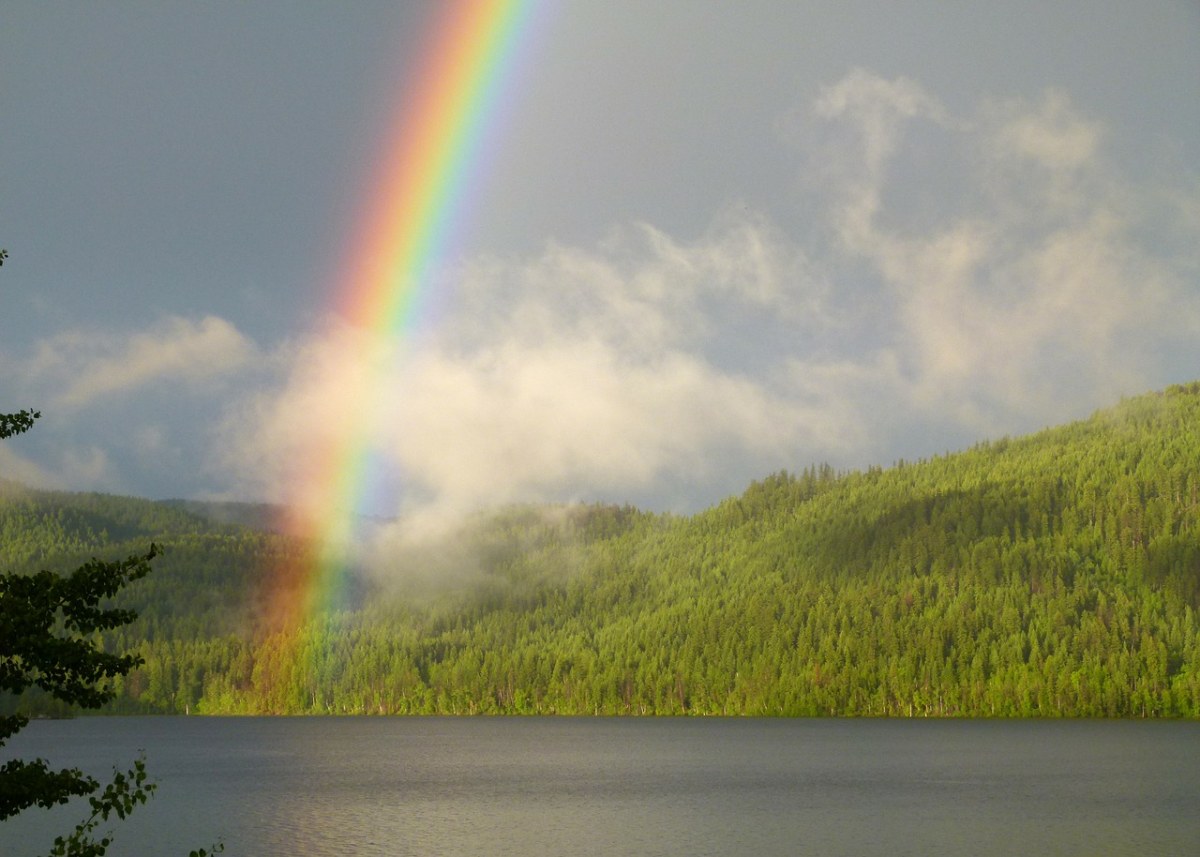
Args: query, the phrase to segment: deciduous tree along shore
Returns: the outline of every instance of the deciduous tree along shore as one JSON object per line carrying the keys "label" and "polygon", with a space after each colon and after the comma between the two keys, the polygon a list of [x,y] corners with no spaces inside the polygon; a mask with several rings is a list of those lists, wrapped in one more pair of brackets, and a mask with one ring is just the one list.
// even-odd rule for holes
{"label": "deciduous tree along shore", "polygon": [[[456,713],[652,715],[1198,717],[1200,701],[1200,382],[1122,401],[1086,420],[928,460],[841,474],[824,465],[771,476],[707,511],[684,517],[610,506],[512,507],[478,517],[453,536],[463,565],[444,587],[430,586],[429,554],[398,557],[386,578],[345,571],[343,604],[284,627],[262,623],[266,573],[303,558],[306,545],[263,528],[216,521],[262,517],[260,509],[155,502],[89,494],[45,493],[7,485],[0,500],[0,542],[8,568],[70,567],[92,553],[119,556],[152,539],[163,547],[154,574],[129,586],[124,603],[141,614],[137,622],[105,633],[106,646],[140,655],[144,663],[116,681],[109,711],[179,713]],[[54,701],[30,694],[14,704],[30,711],[53,710]]]}

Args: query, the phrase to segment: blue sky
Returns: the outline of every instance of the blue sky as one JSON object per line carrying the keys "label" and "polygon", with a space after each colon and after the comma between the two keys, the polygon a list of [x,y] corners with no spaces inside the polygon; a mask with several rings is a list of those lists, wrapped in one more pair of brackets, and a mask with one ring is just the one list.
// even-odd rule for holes
{"label": "blue sky", "polygon": [[[529,39],[483,175],[420,329],[396,349],[376,438],[380,513],[450,512],[516,500],[616,501],[681,511],[702,508],[775,470],[826,461],[848,469],[928,456],[1084,416],[1125,396],[1200,376],[1200,7],[1192,2],[923,3],[629,2],[548,3]],[[341,414],[337,383],[353,332],[328,309],[372,175],[379,136],[409,84],[405,70],[426,31],[430,4],[256,2],[79,4],[9,1],[0,12],[0,243],[11,255],[0,274],[0,406],[42,409],[37,431],[0,445],[0,474],[34,484],[142,495],[287,500],[296,489],[291,465]]]}

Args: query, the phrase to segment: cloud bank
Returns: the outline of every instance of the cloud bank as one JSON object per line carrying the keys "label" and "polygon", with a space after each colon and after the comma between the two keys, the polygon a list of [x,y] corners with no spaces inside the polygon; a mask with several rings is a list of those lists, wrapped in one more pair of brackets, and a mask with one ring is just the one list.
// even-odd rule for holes
{"label": "cloud bank", "polygon": [[[779,320],[790,333],[814,326],[811,309],[820,288],[805,257],[762,221],[728,220],[695,242],[684,244],[645,224],[621,230],[592,250],[552,245],[536,259],[481,259],[456,271],[452,310],[415,345],[401,341],[372,355],[383,380],[372,388],[374,422],[366,441],[377,450],[373,466],[402,478],[405,515],[446,518],[501,502],[621,498],[676,483],[682,491],[720,475],[730,458],[751,458],[760,470],[789,459],[797,446],[840,448],[854,432],[794,388],[784,367],[735,334],[738,317],[748,337],[765,318]],[[364,408],[346,399],[347,379],[362,368],[345,366],[345,355],[362,354],[359,332],[337,327],[297,348],[281,387],[260,394],[231,423],[227,446],[231,469],[259,480],[250,490],[273,496],[302,495],[308,475],[293,463],[313,460]],[[240,426],[258,427],[247,436]]]}
{"label": "cloud bank", "polygon": [[[397,476],[405,515],[455,515],[481,506],[522,500],[623,499],[653,494],[684,508],[715,499],[769,470],[828,460],[860,466],[908,441],[911,455],[931,454],[930,436],[965,443],[982,436],[1035,429],[1161,382],[1167,345],[1189,348],[1200,329],[1200,312],[1187,278],[1197,254],[1149,241],[1162,189],[1127,183],[1103,157],[1103,128],[1080,114],[1063,92],[1048,91],[1040,101],[995,101],[957,117],[913,80],[886,80],[859,69],[825,90],[791,125],[805,129],[799,185],[821,198],[823,219],[804,241],[752,211],[732,207],[698,238],[684,241],[648,224],[631,224],[589,248],[552,244],[536,258],[475,260],[452,273],[438,324],[379,360],[385,366],[371,442],[379,451],[372,466]],[[335,328],[297,348],[289,375],[253,402],[251,436],[229,436],[230,462],[256,492],[295,497],[304,476],[288,463],[320,454],[321,427],[355,412],[342,394],[349,369],[337,363],[355,332]],[[957,184],[932,195],[914,186],[931,146]]]}
{"label": "cloud bank", "polygon": [[[366,511],[418,521],[446,521],[481,507],[521,501],[603,500],[686,510],[708,505],[770,471],[822,461],[857,467],[938,453],[984,437],[1027,431],[1085,414],[1125,395],[1177,381],[1178,366],[1194,366],[1200,331],[1200,182],[1184,169],[1168,186],[1126,176],[1106,157],[1105,129],[1057,90],[1033,100],[995,99],[957,115],[917,82],[855,70],[783,122],[796,152],[794,184],[803,219],[788,222],[731,202],[703,234],[683,238],[647,223],[626,224],[589,247],[551,243],[534,256],[474,258],[444,273],[434,319],[406,340],[363,348],[363,334],[332,318],[320,331],[279,346],[269,356],[223,319],[170,320],[124,339],[65,334],[46,342],[21,368],[63,407],[86,412],[104,398],[167,384],[180,395],[201,396],[222,378],[211,431],[203,434],[209,471],[227,495],[305,503],[313,465],[338,438],[359,431],[377,478]],[[170,444],[172,435],[150,426],[143,442]],[[367,407],[356,379],[376,377]]]}
{"label": "cloud bank", "polygon": [[[880,343],[896,353],[902,366],[909,407],[940,410],[980,433],[994,432],[1062,418],[1074,407],[1138,391],[1161,373],[1166,343],[1188,343],[1200,330],[1200,307],[1186,272],[1195,270],[1196,250],[1176,252],[1152,237],[1166,196],[1165,190],[1125,182],[1102,157],[1103,128],[1079,114],[1063,92],[1049,91],[1037,104],[1016,100],[984,104],[974,117],[952,117],[912,81],[887,82],[858,71],[822,94],[815,113],[838,126],[849,162],[842,169],[856,176],[832,187],[831,220],[841,248],[867,261],[882,283],[879,298],[890,306],[895,330]],[[904,175],[903,135],[920,122],[933,125],[960,163],[945,165],[969,181],[967,209],[922,229],[909,228],[887,196]]]}

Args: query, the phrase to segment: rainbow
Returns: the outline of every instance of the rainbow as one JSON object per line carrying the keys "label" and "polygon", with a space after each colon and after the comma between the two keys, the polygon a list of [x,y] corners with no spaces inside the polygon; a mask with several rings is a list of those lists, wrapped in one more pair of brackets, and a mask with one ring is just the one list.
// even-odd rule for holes
{"label": "rainbow", "polygon": [[364,493],[370,490],[371,439],[383,370],[374,355],[409,335],[430,297],[436,274],[459,239],[492,148],[534,30],[538,0],[438,0],[424,51],[408,74],[401,103],[383,145],[383,155],[369,183],[371,191],[344,276],[337,286],[333,310],[355,332],[353,354],[345,355],[346,378],[337,378],[350,415],[306,459],[300,479],[306,500],[290,507],[282,527],[312,545],[305,557],[282,564],[264,596],[271,628],[295,627],[336,600],[343,547],[352,537]]}

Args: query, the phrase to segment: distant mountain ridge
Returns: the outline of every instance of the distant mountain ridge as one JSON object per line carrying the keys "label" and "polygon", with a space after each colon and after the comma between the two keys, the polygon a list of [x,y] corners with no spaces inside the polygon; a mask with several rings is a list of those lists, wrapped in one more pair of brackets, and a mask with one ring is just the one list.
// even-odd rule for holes
{"label": "distant mountain ridge", "polygon": [[611,506],[512,507],[479,517],[441,544],[391,557],[383,576],[349,572],[353,598],[299,626],[278,629],[261,625],[264,574],[303,556],[304,545],[269,530],[270,507],[0,490],[0,558],[6,567],[67,566],[91,550],[122,552],[152,539],[165,544],[154,573],[128,595],[143,618],[110,642],[142,652],[147,664],[123,683],[114,710],[231,713],[528,713],[1013,716],[1200,716],[1200,385],[1199,381],[1130,399],[1082,421],[932,459],[842,474],[824,465],[770,476],[704,512],[682,518]]}

